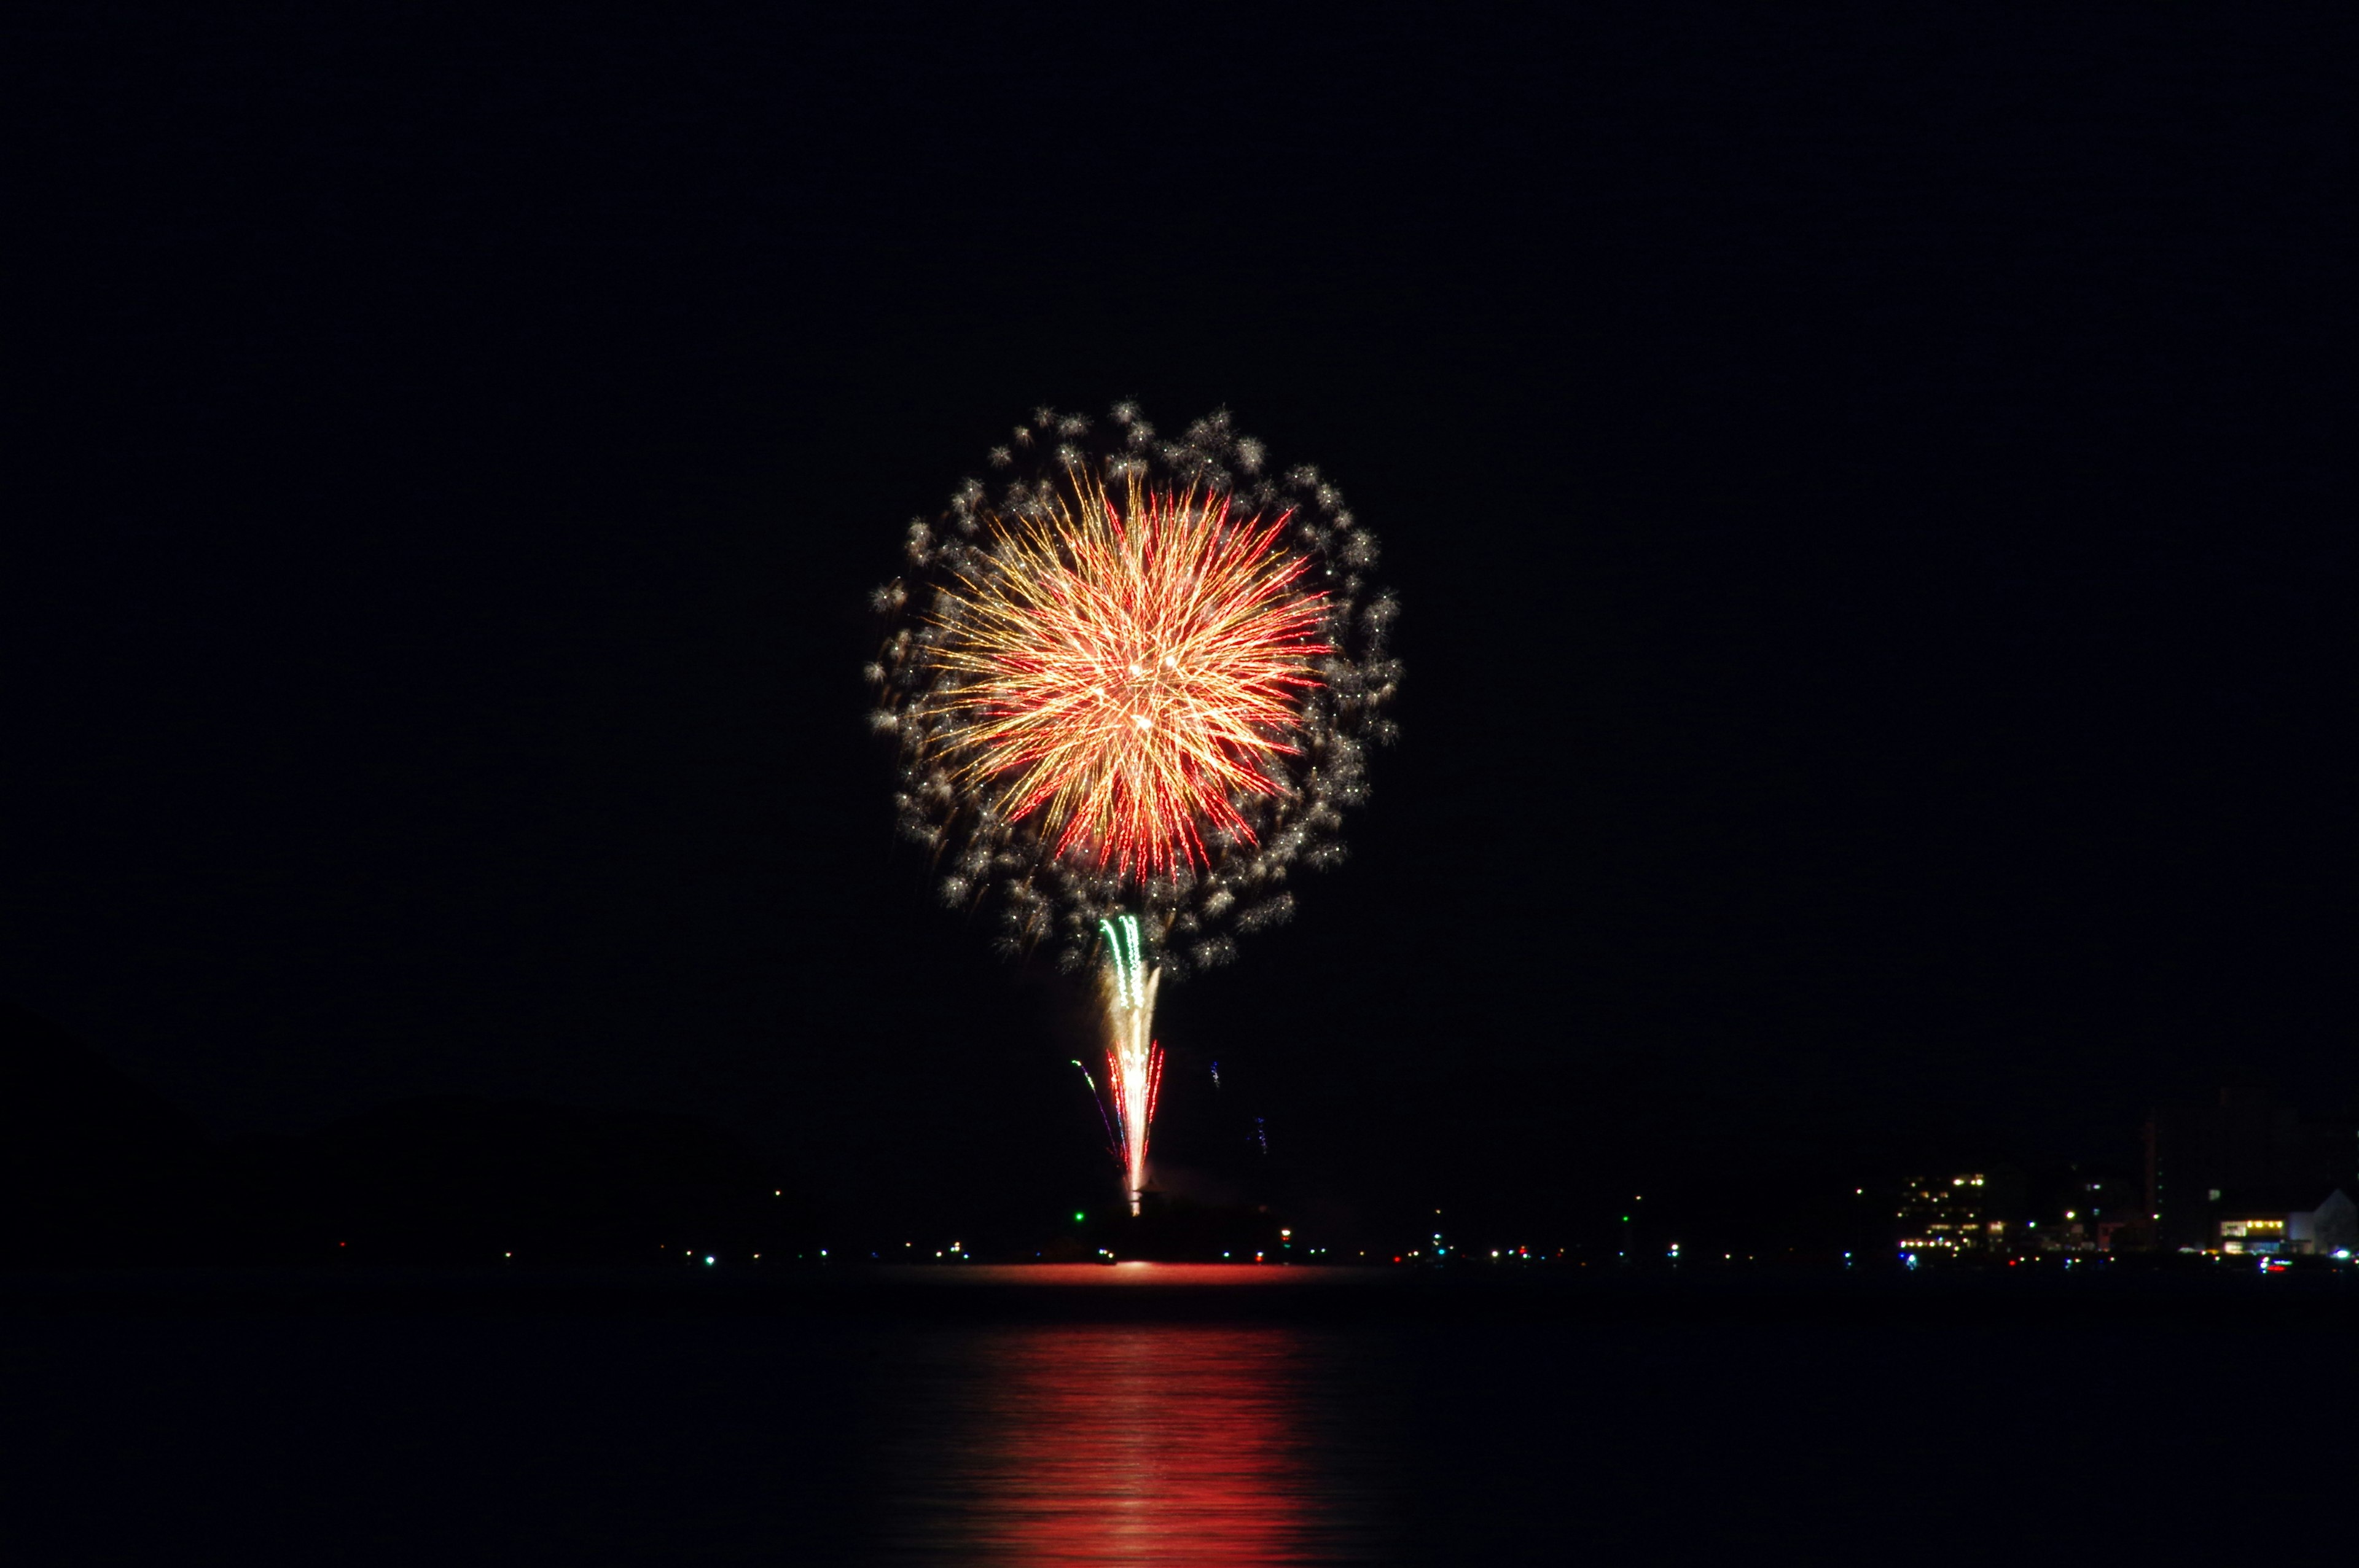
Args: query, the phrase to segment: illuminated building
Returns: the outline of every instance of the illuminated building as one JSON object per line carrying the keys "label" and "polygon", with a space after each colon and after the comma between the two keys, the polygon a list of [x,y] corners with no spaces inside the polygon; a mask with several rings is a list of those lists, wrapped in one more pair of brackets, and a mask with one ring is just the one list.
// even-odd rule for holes
{"label": "illuminated building", "polygon": [[2338,1187],[2313,1209],[2299,1210],[2275,1206],[2223,1206],[2215,1222],[2217,1249],[2227,1255],[2291,1255],[2359,1252],[2359,1207]]}
{"label": "illuminated building", "polygon": [[1899,1225],[1898,1250],[1911,1258],[1956,1259],[1980,1258],[2003,1253],[2010,1245],[2007,1221],[1989,1215],[1990,1179],[1983,1173],[1964,1173],[1947,1177],[1912,1178],[1904,1185],[1904,1195],[1896,1216]]}
{"label": "illuminated building", "polygon": [[2327,1120],[2306,1119],[2262,1089],[2227,1088],[2207,1106],[2158,1108],[2149,1115],[2146,1130],[2145,1214],[2155,1228],[2156,1244],[2168,1250],[2216,1250],[2228,1239],[2249,1239],[2223,1234],[2223,1222],[2282,1219],[2335,1189],[2359,1190],[2359,1131],[2349,1115]]}

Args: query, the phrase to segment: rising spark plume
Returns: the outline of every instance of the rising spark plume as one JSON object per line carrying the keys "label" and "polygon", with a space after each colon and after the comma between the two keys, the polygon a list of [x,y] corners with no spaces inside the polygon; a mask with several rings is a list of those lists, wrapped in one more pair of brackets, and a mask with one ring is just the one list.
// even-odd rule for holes
{"label": "rising spark plume", "polygon": [[1128,1196],[1134,1215],[1138,1213],[1145,1186],[1147,1141],[1161,1082],[1162,1051],[1152,1036],[1152,1014],[1161,975],[1143,962],[1138,918],[1126,914],[1101,923],[1108,957],[1102,979],[1109,1039],[1107,1056]]}

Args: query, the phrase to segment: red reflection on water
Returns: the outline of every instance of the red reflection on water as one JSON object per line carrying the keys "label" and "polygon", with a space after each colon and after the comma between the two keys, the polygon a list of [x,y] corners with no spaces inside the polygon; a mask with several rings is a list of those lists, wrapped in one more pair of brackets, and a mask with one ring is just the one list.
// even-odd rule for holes
{"label": "red reflection on water", "polygon": [[1249,1564],[1306,1562],[1311,1555],[1319,1524],[1309,1447],[1300,1431],[1296,1335],[1277,1326],[1075,1325],[1013,1328],[983,1336],[959,1434],[929,1477],[903,1477],[929,1495],[933,1541],[965,1562],[1033,1563]]}

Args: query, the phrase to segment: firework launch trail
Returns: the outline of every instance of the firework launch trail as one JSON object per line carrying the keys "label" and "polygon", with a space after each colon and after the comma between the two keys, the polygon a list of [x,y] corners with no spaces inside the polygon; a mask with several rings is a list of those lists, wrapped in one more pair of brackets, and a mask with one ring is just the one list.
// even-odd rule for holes
{"label": "firework launch trail", "polygon": [[1127,1193],[1134,1216],[1138,1212],[1146,1184],[1146,1161],[1148,1134],[1160,1086],[1163,1053],[1152,1038],[1152,1014],[1160,976],[1142,960],[1139,922],[1135,915],[1124,915],[1101,924],[1108,956],[1102,980],[1107,1024],[1109,1073],[1121,1141],[1118,1156],[1125,1169]]}

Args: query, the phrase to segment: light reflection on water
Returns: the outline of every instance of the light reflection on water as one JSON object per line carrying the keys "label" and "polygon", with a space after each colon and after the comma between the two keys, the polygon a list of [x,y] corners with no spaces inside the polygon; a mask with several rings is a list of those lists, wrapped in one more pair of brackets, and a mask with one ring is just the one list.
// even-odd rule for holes
{"label": "light reflection on water", "polygon": [[[1087,1325],[1039,1321],[1107,1300],[904,1294],[824,1297],[825,1312],[619,1313],[594,1292],[525,1311],[515,1296],[325,1309],[317,1281],[233,1311],[160,1294],[144,1311],[43,1309],[35,1291],[0,1288],[0,1476],[6,1563],[1540,1564],[1987,1562],[2036,1541],[2051,1556],[2123,1563],[2190,1557],[2190,1532],[2211,1515],[2118,1498],[2341,1495],[2352,1445],[2300,1416],[2359,1403],[2359,1365],[2341,1294],[2317,1298],[2319,1312],[2276,1319],[2195,1294],[1728,1299],[1663,1289],[1605,1316],[1596,1293],[1531,1301],[1531,1318],[1428,1313]],[[2176,1370],[2291,1357],[2310,1380],[2299,1399],[2256,1421],[2249,1387]],[[1925,1479],[2006,1501],[2000,1536],[1928,1529]],[[1161,1313],[1133,1287],[1153,1271],[1096,1271]],[[2218,1515],[2248,1557],[2249,1519]],[[754,1297],[747,1305],[809,1306],[820,1297]]]}
{"label": "light reflection on water", "polygon": [[1029,1325],[921,1339],[895,1379],[905,1381],[910,1420],[877,1435],[885,1472],[875,1483],[886,1511],[876,1534],[882,1561],[993,1563],[1246,1564],[1366,1561],[1382,1531],[1380,1490],[1343,1465],[1342,1427],[1369,1420],[1370,1411],[1341,1409],[1318,1365],[1343,1351],[1334,1339],[1277,1325]]}

